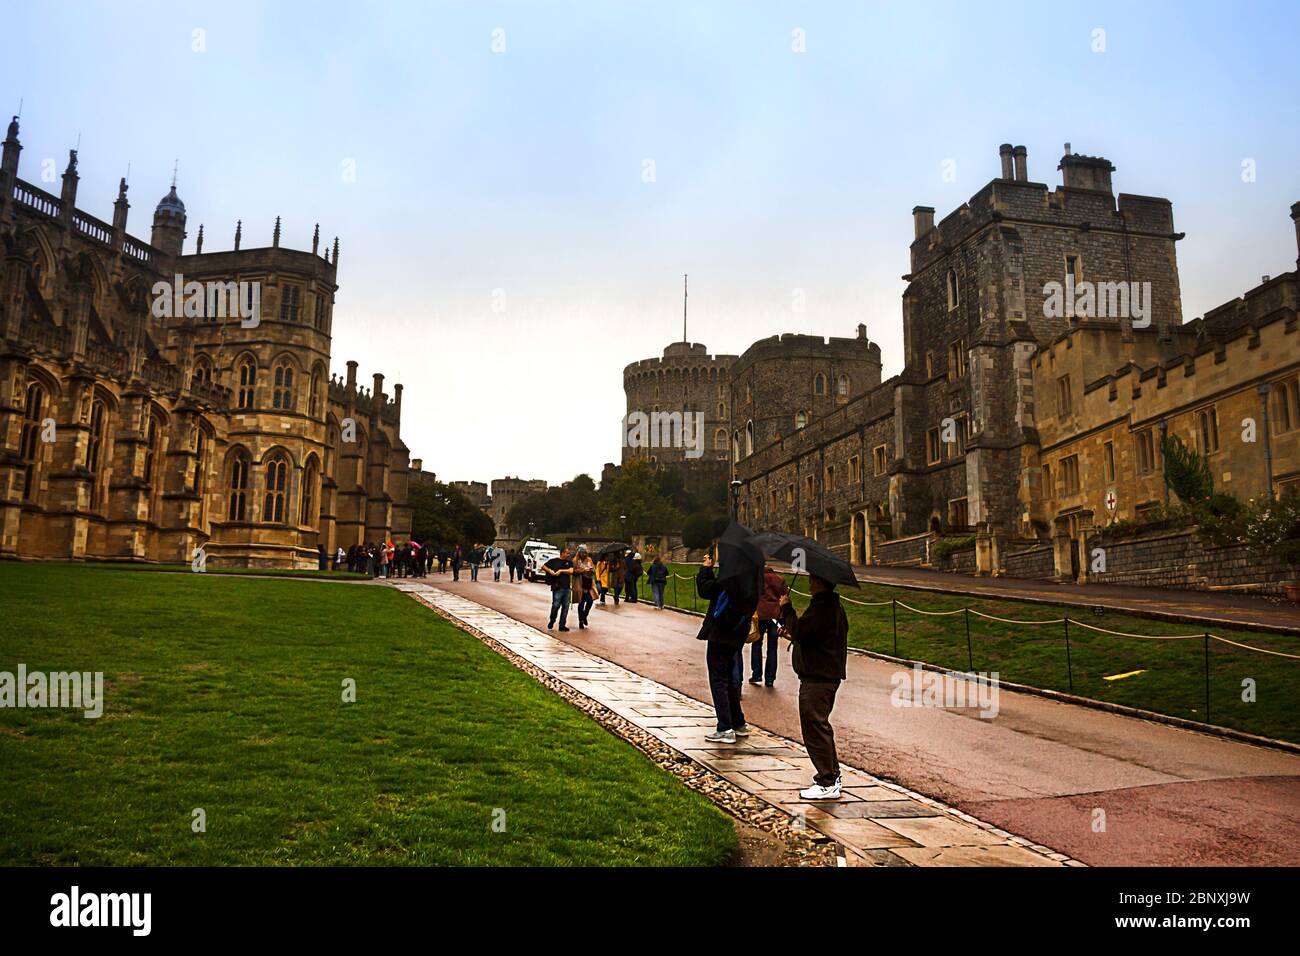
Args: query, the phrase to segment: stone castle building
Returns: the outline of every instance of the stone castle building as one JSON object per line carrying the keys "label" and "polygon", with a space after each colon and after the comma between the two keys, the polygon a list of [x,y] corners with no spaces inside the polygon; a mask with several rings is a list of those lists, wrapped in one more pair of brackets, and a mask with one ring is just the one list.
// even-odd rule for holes
{"label": "stone castle building", "polygon": [[530,495],[545,493],[548,487],[547,481],[543,479],[521,479],[517,477],[505,477],[492,480],[490,487],[491,493],[485,508],[497,531],[497,543],[503,545],[512,545],[518,543],[525,529],[509,526],[508,517],[510,510]]}
{"label": "stone castle building", "polygon": [[[699,491],[710,485],[723,486],[729,479],[729,462],[731,455],[730,370],[737,357],[732,355],[709,355],[706,345],[682,341],[667,345],[662,356],[634,362],[625,367],[623,376],[628,419],[624,429],[623,464],[637,457],[658,468],[670,468],[680,473],[687,488]],[[638,441],[633,415],[648,416],[650,427],[644,431],[647,441]]]}
{"label": "stone castle building", "polygon": [[[155,209],[148,243],[127,233],[127,184],[121,181],[111,224],[77,209],[77,156],[72,150],[58,197],[18,178],[20,149],[17,118],[8,126],[0,172],[0,557],[190,562],[199,548],[214,565],[315,567],[319,550],[409,534],[410,514],[406,501],[408,450],[400,438],[401,384],[389,398],[377,373],[370,389],[358,386],[354,361],[341,379],[330,374],[333,305],[337,284],[338,242],[320,255],[318,228],[310,253],[281,247],[278,219],[269,247],[242,248],[242,225],[236,228],[233,250],[204,253],[202,225],[192,254],[184,251],[188,219],[174,184]],[[260,316],[234,311],[240,282],[260,296]]]}
{"label": "stone castle building", "polygon": [[[1053,572],[1064,577],[1076,571],[1080,543],[1114,490],[1120,519],[1164,501],[1155,426],[1184,436],[1211,455],[1218,487],[1246,496],[1268,486],[1262,443],[1227,442],[1224,436],[1251,407],[1263,421],[1259,385],[1270,388],[1271,471],[1277,487],[1300,476],[1300,396],[1297,392],[1296,273],[1278,277],[1192,323],[1183,324],[1171,203],[1167,199],[1113,193],[1109,160],[1073,154],[1067,144],[1058,188],[1029,180],[1025,148],[1001,147],[1001,175],[936,225],[931,207],[914,208],[915,236],[903,299],[904,369],[881,383],[879,350],[864,341],[784,336],[755,344],[731,366],[731,396],[734,473],[741,482],[740,518],[756,527],[797,531],[822,540],[856,562],[919,563],[928,554],[925,539],[942,533],[982,535],[981,570],[999,572],[997,555],[1035,541],[1057,541]],[[1049,307],[1050,287],[1104,290],[1109,314],[1100,316],[1101,292],[1086,316]]]}

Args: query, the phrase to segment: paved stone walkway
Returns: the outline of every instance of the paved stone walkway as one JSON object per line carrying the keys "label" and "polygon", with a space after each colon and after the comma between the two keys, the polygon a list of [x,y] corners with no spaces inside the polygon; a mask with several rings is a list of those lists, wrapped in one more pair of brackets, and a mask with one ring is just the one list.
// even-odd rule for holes
{"label": "paved stone walkway", "polygon": [[420,598],[454,618],[488,635],[516,654],[753,795],[781,809],[842,845],[847,865],[988,866],[1083,866],[1061,854],[996,828],[941,803],[846,765],[842,767],[846,795],[837,803],[813,805],[801,803],[797,792],[811,783],[812,766],[802,745],[754,727],[750,736],[735,745],[712,745],[703,738],[715,728],[712,707],[554,638],[507,615],[441,589],[412,580],[398,579],[392,586]]}

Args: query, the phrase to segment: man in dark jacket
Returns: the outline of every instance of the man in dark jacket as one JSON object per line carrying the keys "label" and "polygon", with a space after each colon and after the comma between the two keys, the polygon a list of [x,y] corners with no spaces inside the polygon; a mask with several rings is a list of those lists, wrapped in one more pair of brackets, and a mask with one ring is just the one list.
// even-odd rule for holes
{"label": "man in dark jacket", "polygon": [[741,705],[741,691],[743,672],[741,652],[747,637],[754,604],[736,599],[733,592],[718,582],[711,555],[706,554],[696,580],[697,594],[710,602],[704,623],[697,637],[707,641],[706,659],[710,686],[717,722],[716,732],[705,736],[707,741],[718,743],[736,743],[738,737],[749,736],[749,731]]}
{"label": "man in dark jacket", "polygon": [[788,594],[781,596],[782,624],[786,636],[793,642],[792,667],[800,679],[799,710],[803,741],[816,771],[813,786],[799,792],[803,800],[839,800],[841,795],[841,779],[833,732],[829,719],[840,684],[846,677],[848,623],[846,614],[833,584],[814,576],[809,576],[811,600],[802,616],[796,615]]}
{"label": "man in dark jacket", "polygon": [[656,554],[647,572],[647,577],[652,593],[656,609],[664,609],[664,594],[669,574],[667,566],[663,563],[660,555]]}

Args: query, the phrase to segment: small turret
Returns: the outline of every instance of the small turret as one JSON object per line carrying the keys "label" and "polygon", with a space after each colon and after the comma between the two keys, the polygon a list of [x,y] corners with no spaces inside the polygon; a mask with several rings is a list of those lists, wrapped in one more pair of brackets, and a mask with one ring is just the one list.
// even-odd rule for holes
{"label": "small turret", "polygon": [[165,254],[173,256],[181,255],[185,236],[186,211],[183,203],[177,195],[175,173],[169,193],[160,200],[155,210],[151,238],[151,244]]}

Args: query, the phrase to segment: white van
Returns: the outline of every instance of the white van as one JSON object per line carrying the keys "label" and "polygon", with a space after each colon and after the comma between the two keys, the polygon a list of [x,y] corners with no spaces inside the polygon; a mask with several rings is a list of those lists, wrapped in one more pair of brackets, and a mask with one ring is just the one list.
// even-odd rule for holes
{"label": "white van", "polygon": [[560,549],[551,543],[538,540],[528,540],[521,546],[520,551],[524,559],[524,574],[529,581],[544,580],[544,575],[542,567],[547,561],[560,556]]}

